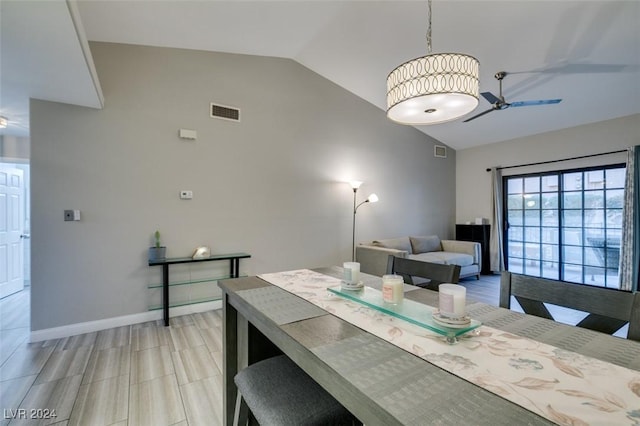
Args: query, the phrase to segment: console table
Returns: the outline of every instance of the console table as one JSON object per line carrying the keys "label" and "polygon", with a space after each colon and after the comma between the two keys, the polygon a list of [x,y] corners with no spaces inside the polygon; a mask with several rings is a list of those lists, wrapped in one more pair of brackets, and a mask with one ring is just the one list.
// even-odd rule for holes
{"label": "console table", "polygon": [[[148,266],[162,266],[162,302],[164,326],[169,326],[169,288],[171,284],[169,278],[169,265],[181,264],[229,260],[229,276],[219,277],[219,279],[228,278],[237,278],[239,275],[239,265],[240,259],[249,258],[252,256],[246,253],[234,253],[232,254],[224,254],[212,255],[206,258],[194,259],[190,257],[174,258],[167,258],[160,260],[149,261]],[[189,282],[182,284],[191,284]]]}

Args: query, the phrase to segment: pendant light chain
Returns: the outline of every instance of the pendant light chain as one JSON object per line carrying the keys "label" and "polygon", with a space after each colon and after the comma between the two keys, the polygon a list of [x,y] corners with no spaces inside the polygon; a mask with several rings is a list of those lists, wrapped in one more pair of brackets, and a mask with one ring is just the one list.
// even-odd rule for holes
{"label": "pendant light chain", "polygon": [[428,0],[428,26],[426,35],[427,45],[427,53],[430,54],[432,53],[432,1]]}

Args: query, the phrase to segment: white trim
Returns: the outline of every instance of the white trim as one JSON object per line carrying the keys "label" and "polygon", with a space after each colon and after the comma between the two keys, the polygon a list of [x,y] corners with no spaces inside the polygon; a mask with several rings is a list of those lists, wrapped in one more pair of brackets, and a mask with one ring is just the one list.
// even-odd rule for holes
{"label": "white trim", "polygon": [[[36,342],[45,340],[56,339],[87,333],[118,327],[158,320],[162,320],[162,310],[156,310],[147,312],[86,322],[39,330],[31,331],[30,336],[30,342]],[[215,301],[170,308],[170,317],[173,317],[212,310],[222,309],[222,300]]]}
{"label": "white trim", "polygon": [[95,90],[98,103],[97,105],[90,105],[93,107],[99,109],[104,109],[104,97],[98,77],[98,74],[92,56],[89,44],[82,22],[76,0],[67,0],[66,2],[70,15],[84,59]]}
{"label": "white trim", "polygon": [[[28,158],[8,157],[4,157],[0,155],[0,163],[10,163],[20,165],[30,165],[30,159]],[[2,135],[5,136],[7,135]]]}

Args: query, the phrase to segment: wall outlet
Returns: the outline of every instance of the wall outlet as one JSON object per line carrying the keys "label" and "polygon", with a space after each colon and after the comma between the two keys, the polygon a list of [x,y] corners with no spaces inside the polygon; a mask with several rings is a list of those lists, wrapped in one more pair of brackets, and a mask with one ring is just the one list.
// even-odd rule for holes
{"label": "wall outlet", "polygon": [[189,190],[181,190],[180,193],[180,199],[185,199],[183,200],[192,199],[193,197],[193,191]]}

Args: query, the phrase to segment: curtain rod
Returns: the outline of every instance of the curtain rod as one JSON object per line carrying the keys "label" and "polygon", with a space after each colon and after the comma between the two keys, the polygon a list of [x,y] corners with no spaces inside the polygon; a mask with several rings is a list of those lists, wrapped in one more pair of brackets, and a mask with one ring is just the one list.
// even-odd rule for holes
{"label": "curtain rod", "polygon": [[[526,164],[498,167],[495,169],[500,170],[512,168],[522,167],[545,164],[581,159],[611,154],[627,152],[627,150],[617,150],[619,151],[614,151],[595,154],[581,156],[563,159],[556,160],[552,160]],[[489,172],[491,171],[491,168],[487,168],[486,171]]]}

